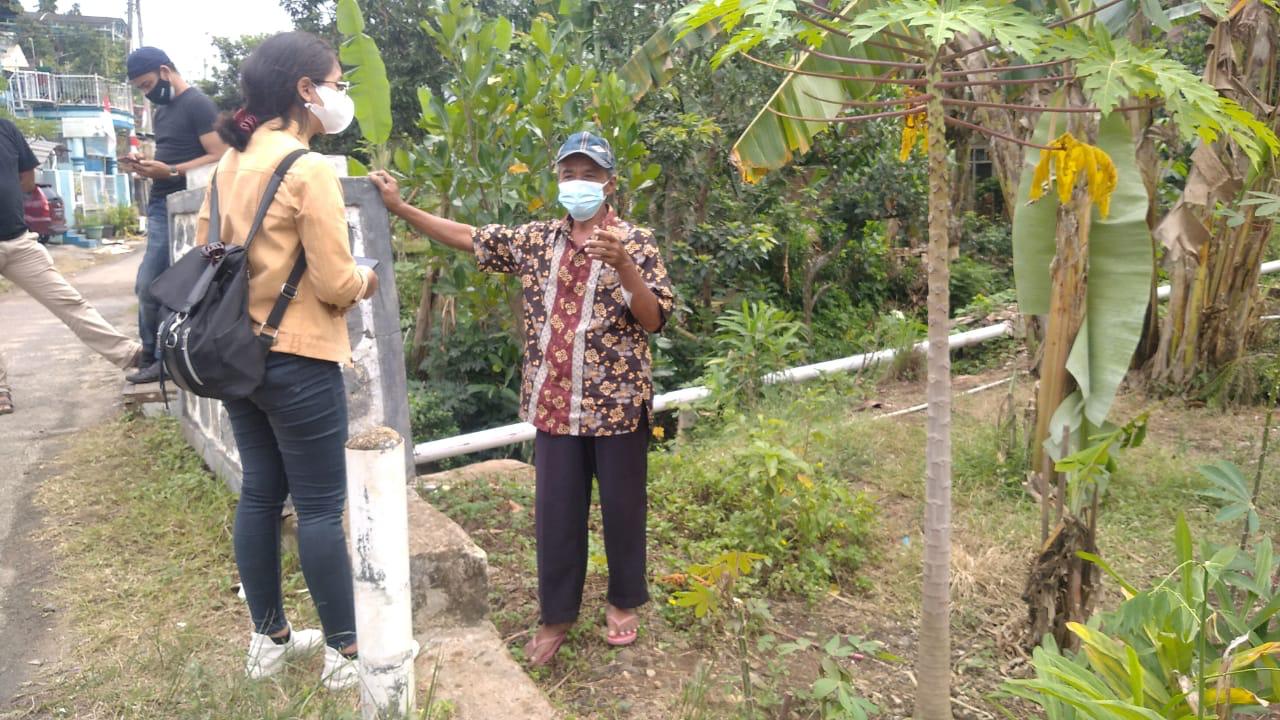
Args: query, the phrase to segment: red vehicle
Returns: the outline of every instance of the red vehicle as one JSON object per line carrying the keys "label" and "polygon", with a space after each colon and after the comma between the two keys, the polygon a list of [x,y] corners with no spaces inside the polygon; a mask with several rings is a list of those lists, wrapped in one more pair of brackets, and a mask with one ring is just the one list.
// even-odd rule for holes
{"label": "red vehicle", "polygon": [[24,199],[24,212],[25,222],[30,230],[38,235],[41,243],[47,243],[52,236],[64,234],[67,230],[64,201],[51,186],[41,184]]}

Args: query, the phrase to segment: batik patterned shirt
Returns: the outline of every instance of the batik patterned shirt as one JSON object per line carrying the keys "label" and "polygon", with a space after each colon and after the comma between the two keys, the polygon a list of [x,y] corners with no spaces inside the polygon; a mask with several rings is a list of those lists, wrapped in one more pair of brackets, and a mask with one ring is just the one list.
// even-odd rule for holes
{"label": "batik patterned shirt", "polygon": [[[609,436],[634,432],[653,409],[652,365],[648,334],[632,314],[617,271],[572,244],[569,219],[534,223],[514,227],[491,225],[478,228],[472,236],[479,269],[518,276],[522,282],[524,317],[524,359],[521,398],[521,418],[543,431],[554,435]],[[663,325],[673,310],[674,293],[652,232],[611,217],[605,224],[622,233],[624,247],[634,261],[644,282],[658,299]]]}

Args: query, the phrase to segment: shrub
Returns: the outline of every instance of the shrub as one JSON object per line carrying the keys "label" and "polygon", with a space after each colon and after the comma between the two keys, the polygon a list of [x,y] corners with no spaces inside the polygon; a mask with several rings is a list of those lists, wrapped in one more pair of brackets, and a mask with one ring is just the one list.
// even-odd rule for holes
{"label": "shrub", "polygon": [[115,227],[118,233],[124,234],[137,232],[139,225],[139,215],[137,209],[132,205],[110,207],[105,214],[106,223]]}
{"label": "shrub", "polygon": [[446,395],[438,388],[416,380],[410,380],[408,396],[411,428],[414,440],[420,442],[449,437],[459,434],[459,429],[453,418],[452,403]]}
{"label": "shrub", "polygon": [[730,310],[716,320],[715,346],[718,356],[708,360],[709,384],[723,402],[753,405],[761,398],[764,374],[782,369],[802,356],[802,325],[794,320],[790,314],[763,302],[744,302],[739,310]]}
{"label": "shrub", "polygon": [[809,463],[796,451],[778,444],[772,437],[781,421],[767,420],[755,427],[727,428],[721,432],[728,437],[746,435],[720,454],[698,445],[679,447],[671,454],[654,454],[650,482],[655,534],[666,544],[678,544],[684,539],[689,557],[702,558],[729,551],[754,552],[767,558],[759,580],[773,589],[815,598],[835,584],[850,584],[865,557],[873,515],[872,504],[863,495],[851,493],[843,480],[833,475],[820,463]]}
{"label": "shrub", "polygon": [[1103,560],[1089,557],[1118,582],[1128,599],[1113,612],[1097,613],[1086,625],[1071,622],[1070,629],[1083,648],[1079,653],[1061,650],[1050,637],[1033,653],[1034,678],[1005,681],[1001,694],[1022,698],[1040,706],[1049,720],[1110,717],[1141,718],[1237,717],[1232,707],[1254,709],[1280,700],[1280,690],[1274,678],[1280,653],[1280,632],[1272,621],[1280,605],[1280,590],[1274,580],[1280,566],[1268,536],[1248,550],[1205,543],[1197,559],[1191,532],[1181,514],[1174,529],[1177,566],[1154,586],[1141,590],[1117,575]]}
{"label": "shrub", "polygon": [[974,298],[980,295],[989,296],[997,293],[1009,286],[1002,270],[967,257],[962,256],[951,263],[950,299],[953,310],[967,306]]}

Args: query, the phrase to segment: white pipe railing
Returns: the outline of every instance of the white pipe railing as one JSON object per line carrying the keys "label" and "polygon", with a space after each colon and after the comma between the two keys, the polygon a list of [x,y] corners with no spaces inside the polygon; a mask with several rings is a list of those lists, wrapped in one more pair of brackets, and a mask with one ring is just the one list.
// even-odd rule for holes
{"label": "white pipe railing", "polygon": [[[415,461],[420,464],[533,440],[537,430],[527,422],[509,425],[418,444],[414,447]],[[855,372],[893,359],[899,351],[891,349],[877,351],[771,373],[764,378],[766,384],[803,382],[838,372]],[[954,350],[974,345],[1011,334],[1013,328],[1007,321],[950,336],[950,348]],[[654,400],[655,412],[696,402],[709,396],[711,390],[704,386],[696,386],[658,395]],[[1261,264],[1260,274],[1265,275],[1280,272],[1280,260]],[[1162,300],[1169,298],[1171,287],[1166,285],[1157,288],[1157,297]],[[923,352],[927,347],[927,342],[921,342],[913,348]]]}
{"label": "white pipe railing", "polygon": [[[415,445],[415,462],[424,463],[528,441],[534,439],[536,431],[528,422],[509,425]],[[857,371],[892,359],[899,351],[888,349],[771,373],[763,378],[766,384],[801,382],[836,373]],[[970,346],[1012,333],[1012,326],[1006,321],[995,325],[952,335],[949,340],[952,350]],[[696,402],[709,396],[711,390],[704,386],[696,386],[658,395],[654,400],[655,412]],[[928,347],[925,341],[914,346],[915,350],[923,351]]]}

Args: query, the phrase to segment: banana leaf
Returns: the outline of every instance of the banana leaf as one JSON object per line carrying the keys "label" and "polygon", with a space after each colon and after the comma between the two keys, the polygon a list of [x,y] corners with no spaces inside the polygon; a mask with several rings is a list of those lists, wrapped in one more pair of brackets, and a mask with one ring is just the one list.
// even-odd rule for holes
{"label": "banana leaf", "polygon": [[[1049,313],[1051,296],[1050,265],[1056,253],[1056,216],[1058,203],[1056,193],[1050,192],[1033,204],[1029,198],[1034,170],[1040,159],[1042,151],[1037,148],[1026,148],[1012,227],[1015,287],[1019,311],[1026,315],[1045,315]],[[1053,113],[1042,113],[1031,140],[1038,145],[1046,145],[1055,122]],[[1062,128],[1064,123],[1059,116],[1055,125]]]}
{"label": "banana leaf", "polygon": [[[873,67],[853,65],[818,57],[809,52],[801,52],[790,66],[794,69],[842,76],[849,79],[820,77],[794,73],[787,75],[732,148],[731,156],[744,181],[755,183],[770,171],[786,166],[796,154],[803,154],[809,150],[815,136],[833,126],[826,121],[845,113],[842,103],[866,97],[876,90],[876,83],[859,79],[874,76],[880,71]],[[904,54],[885,48],[866,45],[852,46],[847,38],[824,32],[822,43],[815,49],[827,54],[876,60],[905,60]],[[838,12],[847,17],[868,6],[866,2],[850,2]],[[822,123],[779,116],[770,110],[798,117],[823,118]],[[897,28],[905,35],[907,28]]]}
{"label": "banana leaf", "polygon": [[644,43],[617,73],[625,81],[634,102],[638,102],[651,90],[666,83],[676,72],[675,55],[679,50],[689,51],[705,45],[720,34],[719,28],[713,22],[702,26],[681,36],[684,28],[670,20]]}
{"label": "banana leaf", "polygon": [[[1118,390],[1128,371],[1142,333],[1154,272],[1151,261],[1151,233],[1146,221],[1148,198],[1137,162],[1130,128],[1122,115],[1114,113],[1103,118],[1100,124],[1098,146],[1111,157],[1117,168],[1118,183],[1112,199],[1110,217],[1101,218],[1095,205],[1089,235],[1089,264],[1085,319],[1067,362],[1067,368],[1076,380],[1085,420],[1089,427],[1102,428],[1106,422]],[[1049,437],[1061,437],[1061,424],[1054,423]]]}
{"label": "banana leaf", "polygon": [[384,63],[375,41],[364,32],[364,22],[358,3],[354,0],[339,0],[337,7],[337,23],[339,31],[345,38],[338,51],[342,63],[351,67],[345,74],[352,84],[349,93],[355,106],[356,116],[364,139],[376,146],[385,144],[390,138],[392,126],[390,87]]}
{"label": "banana leaf", "polygon": [[[1117,169],[1118,185],[1112,198],[1110,216],[1102,219],[1095,204],[1089,230],[1088,278],[1085,319],[1066,363],[1079,388],[1056,409],[1045,446],[1055,460],[1061,457],[1060,445],[1064,427],[1087,436],[1105,425],[1116,394],[1128,370],[1141,335],[1153,271],[1150,258],[1151,236],[1146,222],[1147,194],[1137,166],[1131,132],[1122,114],[1111,114],[1101,120],[1098,145],[1111,157]],[[1055,238],[1057,199],[1052,191],[1035,203],[1027,204],[1035,165],[1041,153],[1033,148],[1026,153],[1027,169],[1022,173],[1018,210],[1014,219],[1015,279],[1020,309],[1024,314],[1044,314],[1049,311],[1050,281],[1049,266],[1056,251]],[[1041,144],[1048,138],[1051,119],[1045,114],[1038,125],[1035,140]]]}
{"label": "banana leaf", "polygon": [[[746,182],[757,182],[768,172],[790,164],[795,154],[808,152],[816,135],[831,128],[831,123],[799,120],[778,115],[774,111],[794,116],[832,119],[844,113],[843,102],[865,97],[876,88],[872,82],[792,74],[782,81],[771,97],[733,147],[731,157]],[[814,56],[803,52],[793,67],[803,70],[855,77],[865,77],[876,74],[864,66],[852,66]],[[829,54],[876,59],[888,58],[888,53],[865,47],[851,48],[845,38],[828,34],[819,50]]]}

